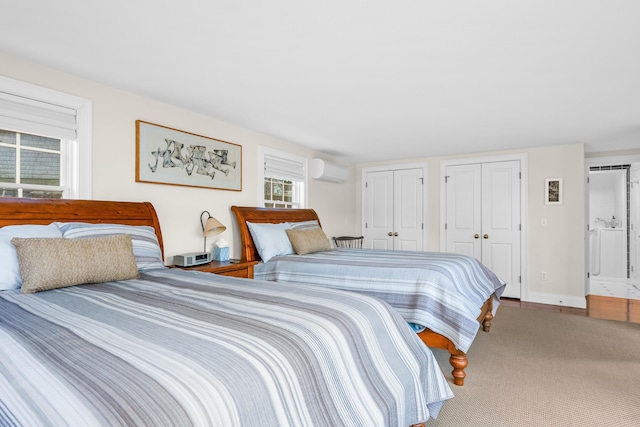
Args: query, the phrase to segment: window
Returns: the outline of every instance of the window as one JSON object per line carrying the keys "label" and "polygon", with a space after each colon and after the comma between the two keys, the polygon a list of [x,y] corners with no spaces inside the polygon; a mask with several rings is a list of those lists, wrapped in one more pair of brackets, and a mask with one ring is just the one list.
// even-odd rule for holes
{"label": "window", "polygon": [[19,133],[0,129],[0,196],[7,197],[56,198],[62,198],[69,193],[69,188],[65,186],[65,181],[61,174],[61,160],[65,141],[59,139]]}
{"label": "window", "polygon": [[300,198],[297,194],[299,190],[297,183],[293,181],[268,177],[264,177],[264,207],[285,208],[300,208],[299,202]]}
{"label": "window", "polygon": [[261,191],[263,198],[262,205],[265,207],[284,208],[302,208],[306,206],[306,181],[307,159],[287,153],[261,147],[260,154],[263,166],[263,188]]}
{"label": "window", "polygon": [[91,198],[91,102],[81,98],[0,76],[0,197],[63,198]]}

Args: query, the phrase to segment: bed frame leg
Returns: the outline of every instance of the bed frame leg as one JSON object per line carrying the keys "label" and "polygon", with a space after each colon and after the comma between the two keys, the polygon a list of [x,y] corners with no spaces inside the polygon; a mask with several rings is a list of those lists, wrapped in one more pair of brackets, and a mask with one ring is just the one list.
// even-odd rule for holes
{"label": "bed frame leg", "polygon": [[483,331],[488,332],[490,331],[491,326],[491,322],[494,316],[493,315],[491,311],[489,311],[484,318],[482,323],[483,329]]}
{"label": "bed frame leg", "polygon": [[468,365],[468,360],[465,353],[458,350],[454,353],[450,353],[450,363],[453,368],[452,375],[454,384],[460,386],[464,386],[464,378],[467,376],[464,370]]}
{"label": "bed frame leg", "polygon": [[490,331],[491,326],[491,322],[494,317],[493,314],[493,297],[490,297],[487,301],[486,308],[486,312],[483,319],[482,320],[483,331],[488,332]]}

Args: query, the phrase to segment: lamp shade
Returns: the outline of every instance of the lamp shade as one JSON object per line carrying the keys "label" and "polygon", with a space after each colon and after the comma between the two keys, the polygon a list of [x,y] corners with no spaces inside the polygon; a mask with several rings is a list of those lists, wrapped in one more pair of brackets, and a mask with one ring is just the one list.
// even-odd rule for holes
{"label": "lamp shade", "polygon": [[221,233],[225,231],[226,227],[215,218],[210,216],[206,221],[203,231],[203,235],[206,237],[210,237]]}

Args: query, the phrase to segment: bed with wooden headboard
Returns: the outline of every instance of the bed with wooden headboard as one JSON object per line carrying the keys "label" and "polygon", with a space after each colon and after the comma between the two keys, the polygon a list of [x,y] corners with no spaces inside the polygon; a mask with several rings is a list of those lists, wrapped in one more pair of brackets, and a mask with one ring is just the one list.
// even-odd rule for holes
{"label": "bed with wooden headboard", "polygon": [[[374,299],[331,290],[305,289],[263,282],[162,267],[136,270],[131,279],[96,283],[81,283],[24,294],[19,287],[0,291],[0,419],[12,425],[107,425],[328,426],[419,426],[436,415],[452,393],[434,358],[405,327],[404,321],[387,305]],[[156,211],[150,203],[0,198],[0,280],[10,260],[2,251],[7,249],[7,236],[43,227],[64,230],[121,229],[133,242],[129,249],[137,263],[135,237],[139,229],[155,232],[158,257],[162,257],[162,235]],[[66,251],[81,239],[86,246],[107,237],[23,238],[12,242],[29,241],[33,256],[52,261],[59,254],[41,251],[39,245]],[[99,253],[82,259],[89,266],[110,262],[109,256]],[[21,249],[17,249],[20,268],[32,269],[34,265],[23,265]],[[365,338],[374,329],[379,337]],[[68,262],[63,255],[57,262]]]}
{"label": "bed with wooden headboard", "polygon": [[160,224],[155,210],[152,204],[147,202],[97,201],[58,199],[1,198],[0,203],[0,226],[30,224],[41,224],[45,225],[55,221],[69,222],[105,223],[124,224],[138,226],[149,226],[154,228],[160,248],[164,249]]}
{"label": "bed with wooden headboard", "polygon": [[[368,277],[365,269],[371,271],[381,264],[394,262],[393,258],[378,262],[377,257],[382,251],[352,249],[348,250],[336,249],[329,252],[322,252],[318,254],[306,254],[303,258],[295,254],[276,257],[255,267],[254,273],[258,279],[281,281],[295,281],[322,286],[326,286],[370,294],[389,301],[393,307],[399,308],[394,302],[397,294],[389,298],[383,282],[376,276],[371,275],[371,283],[382,283],[382,287],[376,290],[369,287],[362,279]],[[296,223],[316,221],[320,227],[320,220],[314,209],[285,209],[231,206],[232,211],[235,215],[241,239],[241,256],[244,261],[261,261],[260,255],[247,223],[262,224]],[[437,333],[428,327],[417,334],[427,346],[449,351],[454,385],[463,385],[466,375],[464,370],[468,364],[466,353],[445,333]],[[477,303],[479,315],[471,318],[471,322],[478,322],[484,331],[489,331],[493,317],[495,300],[505,284],[493,275],[495,286],[490,284],[485,297]],[[405,262],[388,269],[386,273],[392,277],[401,270],[403,275],[408,269],[415,269],[416,265],[409,265]],[[361,268],[354,265],[350,270],[347,264],[352,263],[359,253],[363,259]],[[443,262],[451,263],[451,259],[445,254],[431,255],[443,258]],[[339,277],[346,268],[349,273],[348,278]],[[480,265],[477,274],[484,274],[486,269]],[[472,259],[462,259],[466,263],[478,263]],[[348,256],[349,261],[343,261],[342,255]],[[458,260],[461,256],[450,254]],[[418,253],[415,257],[422,257],[423,253]],[[450,307],[451,312],[456,310]],[[308,259],[308,263],[302,262]],[[406,319],[405,313],[401,312]]]}

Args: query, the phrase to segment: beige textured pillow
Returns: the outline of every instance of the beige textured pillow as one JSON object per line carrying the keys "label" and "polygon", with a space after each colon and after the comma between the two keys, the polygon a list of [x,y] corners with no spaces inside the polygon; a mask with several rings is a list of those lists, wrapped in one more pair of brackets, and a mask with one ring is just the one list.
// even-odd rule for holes
{"label": "beige textured pillow", "polygon": [[297,255],[302,255],[315,252],[330,250],[331,246],[330,242],[326,235],[321,228],[314,228],[310,229],[300,229],[302,230],[289,229],[285,230]]}
{"label": "beige textured pillow", "polygon": [[78,239],[56,238],[12,238],[11,243],[16,247],[22,280],[21,293],[33,293],[46,290],[82,284],[122,280],[137,278],[139,274],[133,253],[130,235],[116,235],[107,237]]}

